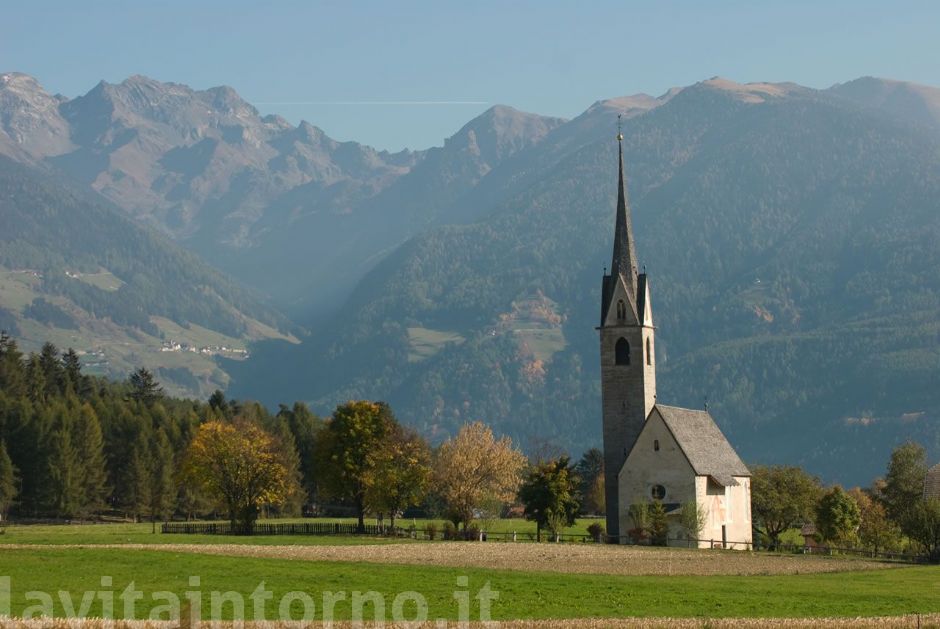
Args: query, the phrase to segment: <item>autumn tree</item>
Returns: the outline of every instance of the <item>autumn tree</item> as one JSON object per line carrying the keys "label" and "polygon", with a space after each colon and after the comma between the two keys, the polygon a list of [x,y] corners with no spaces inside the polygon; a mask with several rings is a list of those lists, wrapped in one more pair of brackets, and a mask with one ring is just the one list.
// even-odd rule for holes
{"label": "autumn tree", "polygon": [[366,504],[367,478],[374,464],[372,455],[378,451],[391,431],[395,421],[388,404],[366,401],[351,401],[337,407],[324,429],[318,444],[318,462],[321,478],[328,493],[338,498],[349,500],[356,510],[359,532],[365,532],[364,520]]}
{"label": "autumn tree", "polygon": [[850,543],[854,542],[861,519],[860,507],[854,498],[837,485],[828,490],[821,498],[816,507],[816,516],[815,523],[817,531],[822,539],[836,543]]}
{"label": "autumn tree", "polygon": [[457,436],[441,445],[434,462],[434,485],[447,511],[449,519],[456,525],[463,523],[464,530],[473,519],[475,510],[487,502],[494,500],[505,503],[513,500],[520,485],[521,473],[525,465],[525,457],[513,447],[510,437],[495,438],[491,429],[481,422],[463,425]]}
{"label": "autumn tree", "polygon": [[901,533],[897,525],[888,518],[884,505],[880,501],[873,498],[866,492],[856,487],[848,492],[855,500],[859,507],[860,515],[860,521],[858,531],[858,538],[862,545],[876,553],[880,551],[896,547],[900,539]]}
{"label": "autumn tree", "polygon": [[366,504],[373,511],[389,515],[391,527],[394,531],[396,515],[408,507],[416,505],[425,497],[429,485],[431,470],[431,451],[425,440],[414,431],[395,423],[390,426],[389,433],[379,447],[369,455],[371,464],[364,474],[364,482],[366,489]]}
{"label": "autumn tree", "polygon": [[536,463],[528,472],[519,490],[519,498],[525,508],[525,519],[536,522],[537,530],[537,541],[541,541],[541,529],[546,528],[556,537],[562,527],[573,525],[580,506],[576,497],[579,480],[570,465],[568,457],[563,456],[554,460]]}
{"label": "autumn tree", "polygon": [[755,527],[758,531],[767,537],[771,547],[776,548],[780,542],[780,535],[787,530],[812,520],[815,514],[815,506],[820,496],[821,488],[817,479],[798,467],[792,466],[753,466],[752,471],[752,514]]}
{"label": "autumn tree", "polygon": [[233,422],[210,421],[200,427],[188,449],[183,469],[186,480],[200,485],[226,508],[234,529],[250,534],[263,505],[280,503],[291,490],[289,483],[290,476],[280,455],[280,450],[274,438],[255,423],[237,419]]}

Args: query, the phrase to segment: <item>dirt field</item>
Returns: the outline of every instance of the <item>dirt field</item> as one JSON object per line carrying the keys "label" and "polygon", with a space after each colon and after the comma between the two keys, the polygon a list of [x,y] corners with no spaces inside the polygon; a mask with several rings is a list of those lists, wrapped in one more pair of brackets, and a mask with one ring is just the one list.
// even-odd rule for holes
{"label": "dirt field", "polygon": [[[940,627],[940,615],[904,616],[853,619],[831,618],[797,619],[654,619],[593,619],[504,621],[488,623],[473,622],[463,626],[452,621],[448,626],[464,629],[661,629],[667,628],[688,629],[802,629],[817,627],[835,627],[843,629],[906,628],[926,629],[932,627]],[[0,627],[15,629],[175,629],[181,626],[178,622],[146,621],[106,623],[97,619],[73,620],[30,620],[0,619]],[[205,622],[202,626],[218,629],[297,629],[309,627],[327,627],[322,623],[247,622],[238,624],[225,622],[211,623]],[[386,622],[385,627],[408,627],[412,629],[443,629],[444,624],[430,623],[398,625]],[[373,623],[334,622],[329,625],[337,629],[350,629],[354,627],[374,627]]]}
{"label": "dirt field", "polygon": [[[453,542],[436,543],[328,546],[274,546],[215,544],[97,545],[92,548],[105,548],[243,556],[315,561],[338,561],[469,567],[569,573],[628,575],[782,575],[881,569],[897,565],[883,562],[816,556],[773,555],[738,551],[708,551],[599,545]],[[48,548],[83,547],[61,545]],[[0,548],[13,548],[17,545],[0,545]],[[36,549],[39,545],[21,546]]]}

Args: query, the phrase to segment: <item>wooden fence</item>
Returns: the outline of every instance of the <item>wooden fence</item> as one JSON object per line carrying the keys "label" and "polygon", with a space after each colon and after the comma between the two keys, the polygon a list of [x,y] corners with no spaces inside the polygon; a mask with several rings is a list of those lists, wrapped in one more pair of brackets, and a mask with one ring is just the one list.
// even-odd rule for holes
{"label": "wooden fence", "polygon": [[[298,523],[256,523],[251,531],[232,527],[229,522],[167,522],[160,527],[163,533],[174,534],[231,535],[309,535],[313,536],[340,535],[358,535],[400,537],[427,540],[432,539],[441,540],[446,539],[443,530],[434,530],[432,534],[426,529],[391,527],[367,524],[361,532],[355,523],[304,522]],[[672,546],[698,547],[698,542],[705,542],[707,547],[719,549],[771,551],[792,554],[837,554],[910,563],[926,563],[930,560],[924,555],[895,552],[876,552],[864,549],[823,546],[811,547],[793,544],[781,544],[771,549],[745,542],[675,538],[669,540]],[[537,537],[535,532],[484,532],[472,530],[452,533],[451,539],[474,541],[535,542]],[[626,535],[620,538],[604,535],[599,538],[583,534],[560,534],[556,536],[543,531],[541,537],[544,542],[569,543],[600,543],[636,545],[650,545],[646,543],[637,544]]]}
{"label": "wooden fence", "polygon": [[315,522],[291,523],[256,523],[250,531],[240,527],[234,527],[228,522],[201,522],[197,523],[179,522],[163,523],[161,529],[163,533],[174,534],[240,535],[351,535],[362,534],[375,536],[387,534],[387,527],[382,527],[372,524],[366,524],[362,532],[355,523],[337,523]]}

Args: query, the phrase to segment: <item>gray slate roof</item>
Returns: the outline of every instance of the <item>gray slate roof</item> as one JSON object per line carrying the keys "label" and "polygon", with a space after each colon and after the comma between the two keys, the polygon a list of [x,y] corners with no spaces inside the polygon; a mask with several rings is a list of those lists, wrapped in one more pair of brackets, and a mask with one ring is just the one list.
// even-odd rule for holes
{"label": "gray slate roof", "polygon": [[710,477],[723,486],[730,486],[736,484],[732,476],[750,476],[751,474],[708,412],[668,406],[657,404],[654,408],[658,411],[697,475]]}
{"label": "gray slate roof", "polygon": [[926,475],[924,485],[924,492],[923,496],[925,499],[934,498],[940,498],[940,462],[929,469]]}

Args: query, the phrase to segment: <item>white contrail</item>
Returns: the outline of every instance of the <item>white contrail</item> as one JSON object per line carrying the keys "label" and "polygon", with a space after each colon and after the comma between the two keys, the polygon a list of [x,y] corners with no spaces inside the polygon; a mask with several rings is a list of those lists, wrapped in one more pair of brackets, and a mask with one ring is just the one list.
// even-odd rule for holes
{"label": "white contrail", "polygon": [[256,105],[279,106],[392,106],[414,106],[485,105],[490,104],[486,101],[441,100],[416,100],[414,101],[265,101],[255,102]]}

